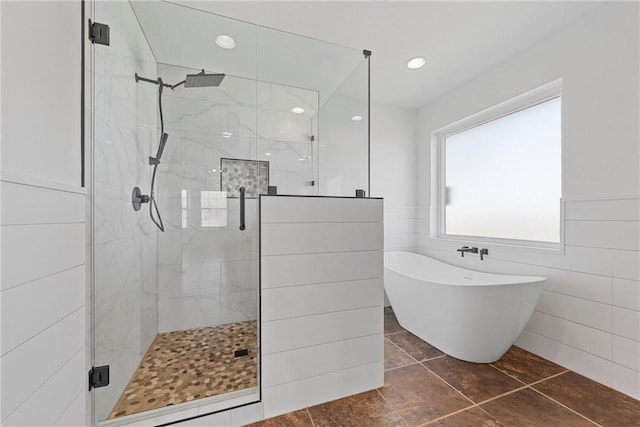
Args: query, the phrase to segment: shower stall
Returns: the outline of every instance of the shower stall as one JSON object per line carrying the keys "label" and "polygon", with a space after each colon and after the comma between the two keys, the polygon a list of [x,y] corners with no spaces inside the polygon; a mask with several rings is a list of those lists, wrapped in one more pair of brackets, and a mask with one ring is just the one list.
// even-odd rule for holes
{"label": "shower stall", "polygon": [[358,188],[369,194],[369,53],[221,16],[215,13],[215,2],[157,1],[92,1],[85,4],[91,23],[108,25],[108,44],[93,43],[90,52],[90,124],[93,136],[91,145],[86,147],[89,199],[92,348],[94,422],[101,425],[124,424],[176,410],[207,406],[214,412],[260,400],[260,333],[259,196],[268,193],[314,196],[353,196]]}

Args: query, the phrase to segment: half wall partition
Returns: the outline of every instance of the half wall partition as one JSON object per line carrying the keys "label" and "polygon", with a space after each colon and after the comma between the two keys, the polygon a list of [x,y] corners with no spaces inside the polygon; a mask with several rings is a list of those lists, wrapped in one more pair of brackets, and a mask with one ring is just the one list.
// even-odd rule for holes
{"label": "half wall partition", "polygon": [[[196,414],[217,411],[260,400],[260,346],[258,197],[276,186],[278,194],[353,196],[356,188],[368,190],[368,58],[360,51],[216,15],[210,11],[167,1],[87,2],[90,20],[110,26],[110,45],[93,44],[91,56],[91,102],[93,138],[88,167],[90,183],[93,366],[108,366],[109,384],[94,383],[94,421],[99,424],[123,424],[191,408]],[[215,39],[222,34],[233,38],[235,47],[221,46]],[[202,7],[214,8],[216,3],[202,3]]]}

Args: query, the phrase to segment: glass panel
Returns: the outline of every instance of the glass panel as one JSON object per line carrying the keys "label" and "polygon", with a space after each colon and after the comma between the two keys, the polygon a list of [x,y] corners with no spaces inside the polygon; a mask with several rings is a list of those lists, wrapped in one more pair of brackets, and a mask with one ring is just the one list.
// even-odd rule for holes
{"label": "glass panel", "polygon": [[322,106],[320,113],[321,118],[320,125],[320,194],[334,196],[354,196],[356,189],[365,189],[369,196],[368,179],[368,96],[367,87],[368,61],[361,55],[356,67],[345,80]]}
{"label": "glass panel", "polygon": [[[361,50],[351,48],[258,26],[258,78],[261,82],[258,87],[258,158],[270,161],[271,185],[277,185],[279,194],[305,194],[310,195],[353,196],[356,188],[367,188],[367,76],[366,61]],[[364,119],[357,123],[351,121],[351,116],[358,114]]]}
{"label": "glass panel", "polygon": [[550,100],[461,132],[445,137],[446,234],[551,242],[559,242],[561,182],[561,98]]}

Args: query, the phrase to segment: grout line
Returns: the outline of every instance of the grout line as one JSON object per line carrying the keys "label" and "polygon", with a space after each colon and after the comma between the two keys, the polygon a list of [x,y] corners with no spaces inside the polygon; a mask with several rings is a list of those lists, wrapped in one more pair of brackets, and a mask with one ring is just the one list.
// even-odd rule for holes
{"label": "grout line", "polygon": [[590,246],[584,245],[569,244],[565,244],[565,246],[570,247],[589,248],[589,249],[610,250],[620,251],[627,252],[637,253],[639,251],[636,249],[616,248],[610,247]]}
{"label": "grout line", "polygon": [[530,387],[538,384],[545,381],[549,380],[567,373],[568,372],[570,372],[570,370],[566,369],[564,371],[550,376],[540,380],[538,380],[527,385],[531,386]]}
{"label": "grout line", "polygon": [[472,407],[476,405],[476,403],[455,387],[439,375],[433,371],[428,368],[425,364],[421,362],[420,365],[430,373],[432,374],[449,386],[452,389],[462,396],[467,400],[472,403]]}
{"label": "grout line", "polygon": [[526,389],[531,387],[528,385],[523,385],[525,386],[519,387],[504,393],[485,400],[478,403],[477,406],[479,406],[490,402],[501,398],[518,392]]}
{"label": "grout line", "polygon": [[349,337],[320,343],[316,343],[298,347],[289,348],[268,353],[262,353],[263,356],[268,356],[304,349],[323,346],[325,345],[349,341],[366,338],[374,337],[378,335],[376,332],[372,334],[362,335],[353,337]]}
{"label": "grout line", "polygon": [[[317,285],[338,284],[347,282],[366,281],[382,279],[384,276],[373,276],[375,277],[370,277],[354,278],[345,280],[331,281],[325,281],[305,283],[297,284],[277,285],[275,286],[267,284],[266,286],[263,286],[263,290],[274,289],[287,288],[304,286]],[[164,264],[167,265],[182,265],[180,264]],[[379,306],[383,306],[380,303]]]}
{"label": "grout line", "polygon": [[380,391],[380,388],[377,388],[376,391],[380,396],[383,400],[402,421],[408,426],[410,426],[410,425],[402,416],[392,404],[388,401]]}
{"label": "grout line", "polygon": [[531,387],[531,390],[539,394],[571,412],[572,412],[592,423],[597,426],[602,427],[602,426],[584,415],[577,411],[554,399],[538,390]]}
{"label": "grout line", "polygon": [[53,423],[54,427],[66,413],[69,409],[75,402],[84,392],[84,390],[80,390],[71,401],[64,409],[62,412]]}
{"label": "grout line", "polygon": [[415,362],[406,365],[390,368],[385,370],[384,372],[391,372],[391,371],[406,367],[416,365],[414,364],[418,364],[421,362]]}
{"label": "grout line", "polygon": [[422,363],[438,359],[443,358],[447,356],[446,354],[444,354],[430,358],[425,359],[420,362],[421,363]]}
{"label": "grout line", "polygon": [[309,410],[309,407],[308,407],[304,409],[306,410],[304,411],[306,411],[309,418],[313,427],[316,427],[316,425],[313,419]]}
{"label": "grout line", "polygon": [[495,369],[511,378],[524,385],[528,385],[527,383],[519,379],[513,375],[512,375],[508,372],[497,367],[492,363],[488,364]]}
{"label": "grout line", "polygon": [[[397,348],[405,354],[412,360],[413,360],[417,363],[418,361],[407,352],[401,347],[385,336],[384,339],[395,347]],[[406,364],[405,366],[407,366]]]}
{"label": "grout line", "polygon": [[[262,320],[263,324],[269,323],[289,320],[294,319],[298,319],[311,317],[324,315],[340,313],[345,312],[350,312],[360,310],[370,309],[377,308],[381,307],[378,305],[374,305],[372,306],[367,306],[341,309],[341,310],[326,311],[313,314],[305,314],[288,317],[278,318],[279,319]],[[249,292],[254,292],[250,290]]]}
{"label": "grout line", "polygon": [[82,262],[84,263],[76,265],[69,267],[63,268],[62,270],[47,274],[27,281],[12,285],[1,290],[0,289],[0,294],[16,288],[30,284],[40,280],[54,276],[86,265],[86,263]]}
{"label": "grout line", "polygon": [[[30,399],[41,389],[48,383],[61,371],[81,352],[87,348],[83,346],[76,351],[58,367],[47,377],[42,379],[38,386],[34,389],[18,404],[7,414],[3,413],[0,420],[0,424],[4,424],[4,421],[17,411]],[[78,396],[74,396],[74,400]],[[61,415],[65,414],[63,412]]]}
{"label": "grout line", "polygon": [[427,426],[436,422],[458,414],[477,407],[479,406],[475,404],[474,405],[458,410],[448,414],[429,421],[425,423],[418,426],[419,427]]}
{"label": "grout line", "polygon": [[[540,310],[533,310],[535,311],[554,318],[570,323],[593,329],[607,333],[612,334],[614,332],[594,326],[583,323],[573,320],[561,317],[552,313]],[[609,307],[613,305],[613,304],[604,303],[573,296],[552,291],[547,291],[545,292],[558,293],[556,294],[567,296],[585,301],[587,301]],[[538,332],[527,329],[527,330],[538,333]],[[552,339],[554,338],[546,337]]]}
{"label": "grout line", "polygon": [[62,221],[60,222],[48,222],[26,223],[12,223],[0,224],[4,227],[14,227],[35,226],[41,226],[64,225],[83,224],[87,223],[83,221]]}
{"label": "grout line", "polygon": [[[595,354],[591,352],[560,341],[554,338],[545,335],[539,332],[524,328],[523,332],[525,329],[527,332],[535,334],[546,339],[586,354],[593,357],[597,358],[609,363],[613,361],[604,357],[600,355]],[[557,318],[559,319],[585,327],[614,336],[630,339],[630,338],[616,334],[616,333],[597,328],[568,320],[567,319]],[[539,312],[549,316],[556,317],[556,316],[543,312]],[[559,366],[558,363],[552,362]]]}
{"label": "grout line", "polygon": [[349,253],[347,254],[362,253],[368,253],[383,252],[383,248],[374,248],[370,249],[362,249],[342,250],[326,251],[328,250],[313,252],[308,252],[286,253],[281,253],[263,254],[261,258],[287,257],[300,257],[313,255],[334,254],[342,254]]}
{"label": "grout line", "polygon": [[25,340],[20,343],[16,345],[5,353],[0,355],[3,358],[15,351],[26,344],[41,336],[46,332],[55,327],[75,314],[86,307],[83,301],[82,305],[76,308],[72,309],[72,311],[66,314],[62,317],[54,321],[43,329],[37,332]]}

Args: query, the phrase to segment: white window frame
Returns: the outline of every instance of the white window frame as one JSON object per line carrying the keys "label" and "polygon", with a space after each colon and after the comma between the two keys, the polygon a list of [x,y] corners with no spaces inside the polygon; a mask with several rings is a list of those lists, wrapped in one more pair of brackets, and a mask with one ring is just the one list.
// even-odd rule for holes
{"label": "white window frame", "polygon": [[[562,98],[562,78],[542,86],[445,126],[431,133],[431,181],[430,238],[454,241],[462,241],[466,243],[476,242],[480,244],[487,243],[501,245],[544,249],[564,252],[564,230],[565,204],[563,198],[563,180],[561,167],[561,198],[559,202],[559,242],[545,242],[541,241],[495,238],[479,236],[450,235],[445,233],[445,192],[444,188],[445,180],[445,138],[452,135],[495,120],[558,97]],[[561,148],[560,153],[562,166],[563,140],[563,127],[561,127]]]}

